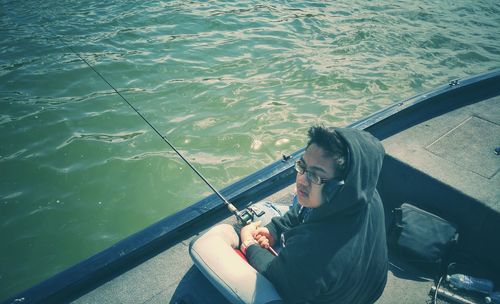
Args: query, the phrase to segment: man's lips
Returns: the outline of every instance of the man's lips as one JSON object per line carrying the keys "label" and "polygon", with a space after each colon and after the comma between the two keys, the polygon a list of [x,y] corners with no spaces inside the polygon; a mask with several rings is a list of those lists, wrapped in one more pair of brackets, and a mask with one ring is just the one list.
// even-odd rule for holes
{"label": "man's lips", "polygon": [[298,188],[297,190],[297,194],[302,197],[308,197],[308,192],[303,189]]}

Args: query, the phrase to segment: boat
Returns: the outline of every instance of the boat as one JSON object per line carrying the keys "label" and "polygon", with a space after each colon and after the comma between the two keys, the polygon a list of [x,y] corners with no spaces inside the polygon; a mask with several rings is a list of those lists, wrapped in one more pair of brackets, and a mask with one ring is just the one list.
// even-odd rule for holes
{"label": "boat", "polygon": [[[386,220],[391,217],[391,211],[406,202],[410,202],[457,225],[461,236],[454,251],[468,261],[471,271],[487,275],[500,288],[500,233],[500,125],[500,69],[462,79],[456,79],[433,90],[394,104],[347,126],[369,132],[381,141],[386,151],[384,162],[378,185],[386,213]],[[213,194],[166,218],[132,235],[110,247],[3,302],[10,303],[225,303],[229,302],[200,271],[194,264],[188,252],[190,243],[211,228],[221,223],[231,223],[235,219],[217,195]],[[295,177],[294,162],[305,150],[300,149],[232,184],[219,192],[241,211],[256,202],[265,200],[287,203],[290,199]],[[401,267],[400,256],[391,254],[387,286],[376,303],[426,303],[430,298],[429,293],[436,282],[424,276],[425,272],[419,268]],[[481,300],[477,294],[462,294],[452,291],[444,291],[440,294],[451,302],[455,296],[472,302]],[[204,297],[195,297],[194,292]]]}

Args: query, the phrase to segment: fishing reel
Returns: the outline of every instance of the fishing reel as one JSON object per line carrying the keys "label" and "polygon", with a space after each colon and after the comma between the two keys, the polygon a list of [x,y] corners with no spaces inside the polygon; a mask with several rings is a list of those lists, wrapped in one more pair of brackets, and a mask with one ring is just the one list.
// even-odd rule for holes
{"label": "fishing reel", "polygon": [[238,224],[244,226],[249,224],[254,221],[255,217],[260,217],[265,214],[265,211],[261,210],[254,210],[257,209],[253,207],[249,207],[239,212],[238,211],[236,216],[238,221]]}
{"label": "fishing reel", "polygon": [[247,225],[254,221],[255,217],[260,217],[265,214],[265,211],[259,209],[253,206],[245,208],[245,209],[240,211],[235,208],[232,204],[228,203],[228,208],[236,217],[238,226],[242,227]]}

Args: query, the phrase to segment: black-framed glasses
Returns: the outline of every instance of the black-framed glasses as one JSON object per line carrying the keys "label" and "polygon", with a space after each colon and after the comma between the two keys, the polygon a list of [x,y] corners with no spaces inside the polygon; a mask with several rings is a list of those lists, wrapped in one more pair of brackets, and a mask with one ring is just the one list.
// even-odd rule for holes
{"label": "black-framed glasses", "polygon": [[299,160],[298,159],[295,163],[295,170],[296,170],[298,174],[303,175],[304,173],[306,174],[306,178],[312,183],[316,184],[317,185],[321,185],[325,183],[331,179],[329,179],[323,178],[317,175],[316,173],[309,171],[303,161]]}

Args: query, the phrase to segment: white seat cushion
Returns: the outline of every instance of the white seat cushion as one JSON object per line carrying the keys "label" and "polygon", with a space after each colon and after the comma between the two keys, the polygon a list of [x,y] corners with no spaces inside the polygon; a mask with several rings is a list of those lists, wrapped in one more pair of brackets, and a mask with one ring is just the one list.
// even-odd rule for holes
{"label": "white seat cushion", "polygon": [[239,236],[231,225],[226,224],[222,224],[212,228],[190,244],[189,251],[194,263],[197,267],[220,292],[232,303],[282,303],[282,300],[270,282],[237,254],[234,249],[239,247]]}

